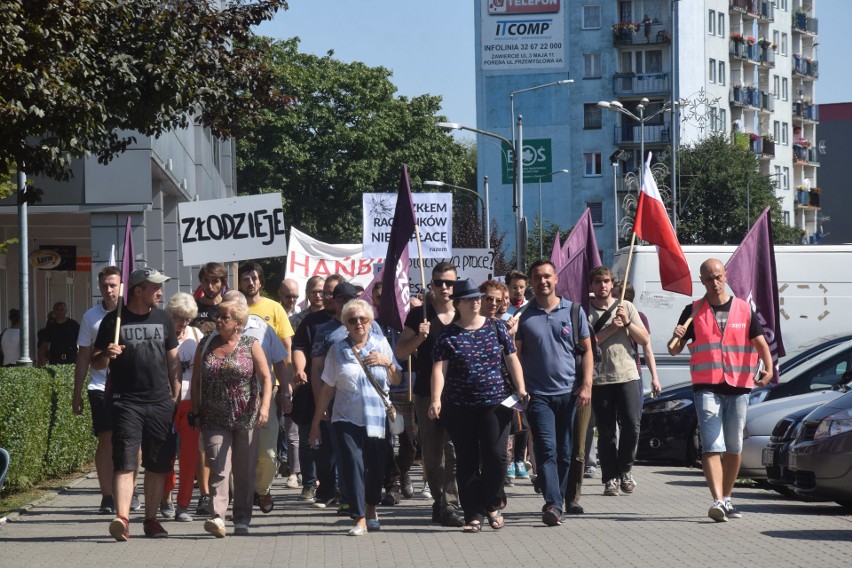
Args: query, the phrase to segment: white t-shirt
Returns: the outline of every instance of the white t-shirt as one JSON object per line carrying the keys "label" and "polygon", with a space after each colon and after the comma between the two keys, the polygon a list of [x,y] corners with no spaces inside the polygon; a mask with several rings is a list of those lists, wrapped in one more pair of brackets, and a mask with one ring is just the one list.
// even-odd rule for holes
{"label": "white t-shirt", "polygon": [[193,371],[193,363],[198,343],[203,337],[203,333],[197,328],[188,325],[186,332],[186,338],[178,344],[178,358],[181,363],[181,400],[189,400],[191,392],[191,382]]}
{"label": "white t-shirt", "polygon": [[21,330],[18,328],[8,328],[2,332],[2,342],[3,364],[7,366],[10,365],[15,365],[20,357],[20,336]]}
{"label": "white t-shirt", "polygon": [[[77,341],[77,345],[81,347],[93,347],[101,322],[108,312],[103,306],[103,302],[99,302],[97,305],[86,311],[80,323],[80,329]],[[104,391],[107,377],[107,368],[97,370],[89,368],[91,378],[88,386],[88,390],[95,390]]]}

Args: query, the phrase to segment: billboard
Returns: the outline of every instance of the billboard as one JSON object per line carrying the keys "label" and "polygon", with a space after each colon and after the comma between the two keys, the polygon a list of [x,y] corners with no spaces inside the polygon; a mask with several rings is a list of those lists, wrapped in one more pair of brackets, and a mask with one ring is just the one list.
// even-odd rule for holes
{"label": "billboard", "polygon": [[481,69],[488,70],[552,69],[565,67],[565,36],[564,15],[561,10],[561,3],[556,0],[482,0],[483,6],[481,12]]}
{"label": "billboard", "polygon": [[[540,180],[545,183],[551,181],[549,174],[553,171],[552,158],[551,139],[524,139],[521,156],[523,160],[523,181],[532,183]],[[513,162],[513,153],[508,144],[502,142],[503,149],[502,156],[502,184],[512,184],[514,171]]]}

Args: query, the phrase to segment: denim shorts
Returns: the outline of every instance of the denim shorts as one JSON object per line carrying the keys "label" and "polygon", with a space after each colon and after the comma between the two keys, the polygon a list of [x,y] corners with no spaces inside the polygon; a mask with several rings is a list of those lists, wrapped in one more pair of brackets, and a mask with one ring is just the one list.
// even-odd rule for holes
{"label": "denim shorts", "polygon": [[718,394],[711,391],[699,391],[694,393],[694,398],[698,419],[703,453],[719,453],[740,454],[742,450],[743,431],[745,423],[749,394],[731,395]]}

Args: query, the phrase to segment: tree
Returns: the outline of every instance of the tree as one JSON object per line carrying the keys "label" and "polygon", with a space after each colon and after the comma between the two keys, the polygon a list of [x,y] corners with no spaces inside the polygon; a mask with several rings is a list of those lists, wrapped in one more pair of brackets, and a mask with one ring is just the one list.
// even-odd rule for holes
{"label": "tree", "polygon": [[439,116],[440,98],[426,94],[412,98],[395,96],[396,88],[390,80],[391,72],[383,67],[370,67],[360,62],[346,63],[335,59],[332,51],[323,57],[300,53],[298,38],[266,44],[266,62],[276,77],[276,87],[292,96],[294,103],[288,107],[262,111],[262,121],[255,126],[248,126],[246,135],[238,140],[237,165],[241,194],[281,192],[285,216],[293,225],[319,239],[332,242],[361,242],[362,194],[366,192],[396,192],[402,164],[408,165],[412,190],[419,191],[423,180],[438,180],[464,187],[474,162],[469,159],[469,150],[434,125],[445,118]]}
{"label": "tree", "polygon": [[231,0],[223,10],[207,0],[34,0],[0,3],[0,143],[0,179],[22,168],[29,174],[68,179],[70,159],[96,153],[105,164],[134,141],[131,131],[155,137],[169,130],[186,127],[192,119],[210,128],[214,135],[228,138],[266,106],[280,104],[281,100],[262,61],[251,28],[273,16],[278,9],[287,8],[284,0]]}
{"label": "tree", "polygon": [[541,259],[550,260],[557,231],[563,243],[565,239],[570,233],[573,227],[562,227],[548,220],[543,228],[543,244],[539,248],[539,228],[541,225],[541,220],[536,216],[533,226],[530,230],[528,240],[528,265],[539,259],[539,251],[541,247],[542,253]]}
{"label": "tree", "polygon": [[775,197],[771,179],[759,171],[757,158],[752,152],[730,143],[724,135],[714,135],[692,145],[680,148],[678,152],[680,188],[679,199],[678,236],[681,244],[739,244],[745,236],[752,223],[767,206],[771,206],[771,215],[774,238],[777,244],[800,243],[801,231],[784,223],[781,214],[780,198]]}

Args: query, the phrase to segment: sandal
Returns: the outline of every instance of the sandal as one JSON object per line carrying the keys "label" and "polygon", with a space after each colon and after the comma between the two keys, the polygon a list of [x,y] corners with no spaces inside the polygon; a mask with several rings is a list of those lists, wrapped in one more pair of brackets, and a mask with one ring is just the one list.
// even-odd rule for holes
{"label": "sandal", "polygon": [[504,524],[504,518],[501,512],[498,510],[491,513],[487,513],[488,522],[492,529],[497,530],[503,528]]}
{"label": "sandal", "polygon": [[473,533],[480,532],[482,527],[480,521],[473,520],[463,525],[462,530],[465,533]]}

